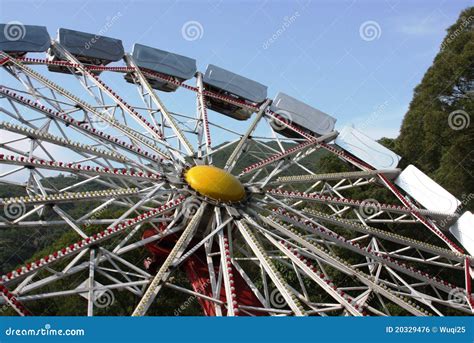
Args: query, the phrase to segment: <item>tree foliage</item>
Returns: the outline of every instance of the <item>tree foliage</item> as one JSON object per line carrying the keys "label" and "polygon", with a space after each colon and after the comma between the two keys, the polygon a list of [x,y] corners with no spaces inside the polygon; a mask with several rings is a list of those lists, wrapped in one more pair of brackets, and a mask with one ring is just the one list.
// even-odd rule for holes
{"label": "tree foliage", "polygon": [[[473,148],[474,132],[474,126],[471,122],[474,111],[474,6],[463,11],[456,23],[447,29],[447,34],[435,59],[432,66],[428,69],[419,85],[414,89],[414,95],[401,127],[400,136],[396,139],[394,148],[403,157],[402,166],[412,163],[428,174],[459,198],[464,194],[474,193],[474,152]],[[474,204],[467,204],[468,208],[472,209]]]}

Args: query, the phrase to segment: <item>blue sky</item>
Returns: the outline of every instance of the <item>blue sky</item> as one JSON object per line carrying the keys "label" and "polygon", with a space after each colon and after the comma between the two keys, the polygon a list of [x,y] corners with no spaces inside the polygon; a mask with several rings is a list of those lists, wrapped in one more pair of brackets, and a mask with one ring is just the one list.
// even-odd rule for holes
{"label": "blue sky", "polygon": [[[18,1],[0,0],[0,22],[19,21],[25,24],[46,25],[53,38],[59,26],[94,33],[105,30],[105,35],[122,39],[126,50],[130,51],[135,42],[182,54],[197,59],[199,69],[203,72],[209,62],[254,79],[268,86],[271,99],[279,90],[285,92],[337,118],[337,130],[351,123],[374,138],[395,137],[412,96],[413,88],[417,85],[439,49],[447,27],[454,23],[462,9],[474,5],[472,0],[425,1],[214,1],[48,1],[44,0]],[[197,40],[186,40],[182,32],[183,24],[195,20],[202,28]],[[185,111],[189,108],[174,99],[171,110]],[[363,29],[368,25],[366,35]]]}

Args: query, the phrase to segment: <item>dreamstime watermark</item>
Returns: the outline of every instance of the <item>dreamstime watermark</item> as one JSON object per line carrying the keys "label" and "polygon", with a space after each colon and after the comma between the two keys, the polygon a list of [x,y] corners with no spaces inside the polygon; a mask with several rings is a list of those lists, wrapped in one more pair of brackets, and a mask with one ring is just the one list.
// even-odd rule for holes
{"label": "dreamstime watermark", "polygon": [[[448,295],[448,300],[451,304],[453,307],[458,308],[464,307],[468,305],[468,296],[465,292],[464,290],[457,288],[455,288],[450,291]],[[471,295],[468,295],[471,297],[471,301],[474,301],[472,293]]]}
{"label": "dreamstime watermark", "polygon": [[100,292],[96,292],[95,295],[93,302],[96,307],[101,308],[105,308],[110,306],[115,302],[115,298],[114,294],[111,290],[107,289],[106,291]]}
{"label": "dreamstime watermark", "polygon": [[11,204],[7,204],[4,208],[4,213],[7,219],[12,220],[18,219],[19,218],[24,215],[26,211],[26,207],[24,203],[9,203]]}
{"label": "dreamstime watermark", "polygon": [[462,22],[460,26],[452,33],[448,36],[442,44],[440,50],[442,51],[447,48],[448,45],[452,42],[464,31],[470,27],[473,22],[474,24],[474,16],[471,16],[466,19],[467,18],[462,18]]}
{"label": "dreamstime watermark", "polygon": [[201,204],[202,203],[198,200],[192,197],[185,199],[181,208],[181,214],[187,219],[191,219],[195,214],[199,208]]}
{"label": "dreamstime watermark", "polygon": [[287,305],[286,301],[281,293],[278,289],[274,289],[270,294],[269,298],[270,304],[273,307],[279,309],[286,307]]}
{"label": "dreamstime watermark", "polygon": [[[173,315],[178,316],[190,306],[197,300],[197,296],[193,295],[192,295],[187,298],[187,300],[182,303],[177,309],[176,308]],[[208,280],[196,290],[196,292],[201,293],[203,293],[210,283],[210,280]]]}
{"label": "dreamstime watermark", "polygon": [[379,118],[385,110],[389,102],[387,99],[384,103],[376,107],[376,109],[357,127],[359,130],[363,130],[369,126],[374,122],[379,119]]}
{"label": "dreamstime watermark", "polygon": [[97,34],[87,42],[85,43],[84,48],[87,50],[91,49],[94,44],[100,39],[100,37],[105,35],[120,17],[122,17],[122,13],[121,12],[117,12],[116,14],[111,17],[110,16],[106,17],[106,22],[103,27],[99,30]]}
{"label": "dreamstime watermark", "polygon": [[262,46],[265,50],[269,48],[276,40],[282,36],[285,32],[297,19],[300,15],[301,14],[297,11],[290,16],[286,16],[283,18],[283,22],[279,28],[264,42]]}
{"label": "dreamstime watermark", "polygon": [[360,215],[364,218],[367,218],[379,212],[381,207],[380,203],[375,199],[366,199],[360,203],[358,211]]}
{"label": "dreamstime watermark", "polygon": [[109,206],[108,204],[107,206],[105,206],[96,212],[94,212],[92,216],[87,220],[84,223],[84,227],[87,228],[91,226],[94,220],[98,219],[105,211]]}
{"label": "dreamstime watermark", "polygon": [[292,116],[290,112],[283,110],[279,110],[275,112],[275,115],[270,118],[269,123],[272,128],[276,131],[281,131],[285,129],[290,125],[292,124]]}
{"label": "dreamstime watermark", "polygon": [[451,112],[448,117],[448,124],[450,128],[457,131],[462,130],[470,126],[470,114],[463,110],[456,110],[452,112]]}
{"label": "dreamstime watermark", "polygon": [[50,324],[46,324],[42,327],[37,329],[17,329],[10,327],[5,330],[5,335],[8,336],[85,336],[85,329],[53,329]]}
{"label": "dreamstime watermark", "polygon": [[373,41],[380,38],[382,33],[382,31],[381,27],[378,22],[371,20],[367,21],[366,21],[360,25],[359,30],[359,34],[361,38],[365,41]]}
{"label": "dreamstime watermark", "polygon": [[194,20],[192,20],[184,23],[181,29],[181,33],[183,38],[188,41],[194,41],[202,38],[204,34],[204,28],[202,24],[198,21]]}
{"label": "dreamstime watermark", "polygon": [[26,34],[26,29],[23,23],[22,23],[18,21],[9,21],[4,27],[4,34],[5,38],[9,41],[17,41],[24,38]]}
{"label": "dreamstime watermark", "polygon": [[474,199],[474,193],[471,193],[467,194],[463,193],[461,196],[461,203],[456,210],[455,213],[447,215],[444,219],[437,223],[440,228],[445,228],[445,227],[453,222],[453,219],[455,219],[462,214],[463,209]]}
{"label": "dreamstime watermark", "polygon": [[99,130],[102,131],[108,129],[111,125],[110,121],[114,122],[115,120],[114,116],[110,113],[105,111],[106,112],[102,112],[102,114],[105,118],[94,115],[93,114],[94,121],[93,121],[95,130]]}

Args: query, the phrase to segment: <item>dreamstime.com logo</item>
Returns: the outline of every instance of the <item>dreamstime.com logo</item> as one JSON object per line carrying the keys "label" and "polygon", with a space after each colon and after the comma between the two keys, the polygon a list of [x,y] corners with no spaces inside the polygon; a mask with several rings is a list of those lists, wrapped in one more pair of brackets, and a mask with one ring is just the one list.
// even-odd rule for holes
{"label": "dreamstime.com logo", "polygon": [[286,301],[283,296],[278,289],[274,289],[270,294],[270,306],[272,306],[274,308],[280,309],[286,307],[287,305]]}
{"label": "dreamstime.com logo", "polygon": [[184,202],[181,208],[181,213],[186,219],[190,219],[194,217],[195,214],[199,208],[201,204],[202,203],[198,200],[194,198],[189,198],[184,201]]}
{"label": "dreamstime.com logo", "polygon": [[12,203],[10,204],[9,204],[4,207],[4,211],[5,217],[9,220],[14,220],[19,218],[24,215],[26,211],[26,207],[25,204],[21,203]]}
{"label": "dreamstime.com logo", "polygon": [[94,299],[94,305],[99,308],[105,308],[110,306],[115,302],[115,298],[114,294],[111,290],[107,290],[104,292],[102,292],[97,295]]}
{"label": "dreamstime.com logo", "polygon": [[297,19],[300,15],[301,14],[297,11],[292,14],[293,15],[287,16],[285,16],[282,23],[278,29],[264,42],[262,46],[265,50],[267,49],[282,36],[285,32]]}
{"label": "dreamstime.com logo", "polygon": [[474,21],[474,16],[470,16],[469,18],[462,18],[462,21],[458,28],[448,36],[442,44],[441,47],[441,51],[442,51],[447,48],[449,44],[455,40],[460,34],[472,28]]}
{"label": "dreamstime.com logo", "polygon": [[[182,303],[176,310],[175,308],[174,314],[175,316],[179,316],[179,315],[193,304],[197,299],[196,295],[192,295],[187,298],[187,300]],[[204,293],[206,288],[210,285],[210,279],[203,284],[196,290],[199,293]]]}
{"label": "dreamstime.com logo", "polygon": [[474,198],[474,193],[464,193],[461,195],[461,199],[462,197],[461,203],[453,214],[450,214],[443,218],[444,219],[440,221],[436,224],[441,228],[445,228],[447,226],[452,224],[453,219],[458,218],[456,217],[461,216],[463,210]]}
{"label": "dreamstime.com logo", "polygon": [[192,21],[188,21],[184,23],[181,29],[181,33],[183,38],[188,41],[194,41],[202,38],[204,34],[204,30],[203,26],[200,22],[193,20]]}
{"label": "dreamstime.com logo", "polygon": [[10,21],[5,25],[4,30],[4,35],[8,41],[17,41],[24,38],[26,34],[26,29],[24,25],[21,22],[17,21]]}
{"label": "dreamstime.com logo", "polygon": [[363,201],[362,201],[359,207],[358,211],[360,215],[364,218],[367,218],[379,212],[380,210],[380,203],[375,199],[367,199]]}
{"label": "dreamstime.com logo", "polygon": [[457,131],[462,130],[469,127],[470,125],[470,115],[466,111],[460,110],[456,110],[452,112],[451,112],[448,117],[448,124],[450,128]]}
{"label": "dreamstime.com logo", "polygon": [[96,130],[104,131],[109,128],[110,128],[111,124],[110,121],[114,121],[115,119],[113,115],[107,112],[102,113],[104,117],[102,118],[94,115],[93,118],[94,118],[93,125]]}
{"label": "dreamstime.com logo", "polygon": [[382,31],[381,27],[378,22],[370,20],[366,21],[360,25],[359,30],[359,34],[361,38],[365,41],[373,41],[380,38],[382,33]]}
{"label": "dreamstime.com logo", "polygon": [[[468,305],[468,297],[464,291],[460,289],[453,289],[449,292],[448,297],[448,299],[452,306],[460,308]],[[470,296],[472,300],[470,301],[474,301],[474,297],[472,293]]]}
{"label": "dreamstime.com logo", "polygon": [[276,131],[281,131],[285,129],[290,125],[292,125],[293,118],[292,117],[291,113],[284,110],[279,110],[275,112],[275,115],[270,118],[269,123],[272,128]]}
{"label": "dreamstime.com logo", "polygon": [[44,327],[36,329],[17,329],[10,327],[5,330],[5,335],[8,336],[85,336],[85,329],[53,329],[50,324],[45,324]]}
{"label": "dreamstime.com logo", "polygon": [[120,12],[116,12],[112,17],[108,16],[106,19],[106,22],[103,27],[99,30],[98,34],[94,35],[94,37],[87,42],[85,43],[84,48],[87,50],[91,49],[95,43],[96,45],[97,41],[99,41],[101,36],[105,35],[108,32],[118,19],[122,17],[122,13]]}

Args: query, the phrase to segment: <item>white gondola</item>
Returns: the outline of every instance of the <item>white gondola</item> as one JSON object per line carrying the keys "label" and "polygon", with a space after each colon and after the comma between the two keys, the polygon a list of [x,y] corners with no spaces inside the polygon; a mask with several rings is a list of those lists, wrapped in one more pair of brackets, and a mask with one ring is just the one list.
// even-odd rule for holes
{"label": "white gondola", "polygon": [[[203,78],[203,82],[207,90],[222,94],[253,105],[258,105],[264,102],[267,96],[267,87],[257,82],[211,64],[209,64]],[[239,120],[247,120],[252,115],[253,111],[218,99],[209,97],[208,99],[208,107],[213,110]]]}
{"label": "white gondola", "polygon": [[[58,36],[57,40],[59,44],[80,61],[81,63],[93,65],[104,65],[121,60],[124,55],[124,49],[121,40],[89,33],[61,28],[58,31]],[[54,49],[49,49],[48,54],[48,59],[51,61],[63,60],[62,56]],[[70,73],[70,69],[64,66],[50,65],[48,67],[50,71]]]}
{"label": "white gondola", "polygon": [[[133,59],[139,68],[166,75],[171,77],[176,81],[181,82],[193,78],[197,70],[196,64],[196,60],[188,57],[162,50],[139,44],[134,44],[132,55]],[[179,87],[174,83],[166,82],[161,79],[152,77],[147,75],[147,80],[154,89],[169,92],[175,91]],[[125,77],[126,81],[133,83],[132,75],[128,73]]]}
{"label": "white gondola", "polygon": [[420,170],[412,165],[407,166],[394,182],[419,203],[427,209],[433,211],[445,213],[454,213],[460,204],[459,200],[441,186]]}
{"label": "white gondola", "polygon": [[400,161],[401,157],[379,143],[352,127],[346,126],[341,131],[334,143],[343,149],[376,169],[395,169]]}
{"label": "white gondola", "polygon": [[[21,27],[14,27],[15,24],[0,24],[0,50],[8,53],[13,56],[22,56],[30,52],[46,52],[50,45],[50,37],[45,26],[22,25]],[[11,35],[15,35],[13,40]]]}
{"label": "white gondola", "polygon": [[456,222],[455,224],[451,226],[449,230],[471,255],[474,254],[474,215],[468,211],[463,214]]}
{"label": "white gondola", "polygon": [[[287,121],[303,130],[307,133],[312,135],[319,136],[326,135],[334,130],[336,119],[329,115],[292,97],[284,93],[279,92],[273,101],[270,109],[285,122]],[[278,132],[287,137],[294,137],[298,138],[301,136],[289,129],[285,128]]]}

